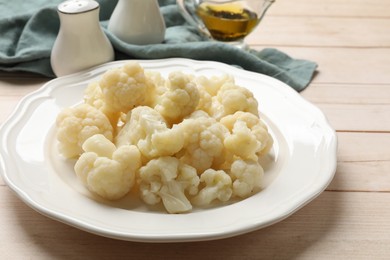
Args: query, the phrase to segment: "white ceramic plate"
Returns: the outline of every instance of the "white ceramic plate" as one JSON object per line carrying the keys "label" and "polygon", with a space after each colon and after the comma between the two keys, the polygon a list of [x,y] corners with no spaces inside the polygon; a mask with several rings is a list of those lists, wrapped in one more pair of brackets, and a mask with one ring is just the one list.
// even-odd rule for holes
{"label": "white ceramic plate", "polygon": [[250,89],[258,100],[261,114],[275,140],[271,153],[262,160],[265,170],[265,180],[263,190],[249,198],[235,203],[207,209],[197,209],[190,213],[172,215],[153,209],[149,209],[137,200],[126,198],[118,202],[112,203],[97,199],[89,194],[82,186],[76,178],[73,171],[73,162],[66,161],[57,154],[54,124],[56,116],[61,109],[81,102],[86,84],[100,77],[107,69],[123,65],[125,61],[114,62],[105,64],[88,71],[52,80],[36,91],[25,97],[1,128],[1,153],[0,162],[2,177],[23,201],[44,215],[95,234],[123,240],[151,242],[168,242],[209,240],[234,236],[265,227],[284,219],[312,200],[324,190],[333,178],[336,166],[336,150],[337,142],[335,133],[320,110],[305,100],[288,86],[273,78],[215,62],[196,61],[185,59],[167,59],[163,60],[138,61],[146,69],[159,70],[165,77],[170,71],[179,70],[206,76],[228,73],[234,76],[237,83]]}

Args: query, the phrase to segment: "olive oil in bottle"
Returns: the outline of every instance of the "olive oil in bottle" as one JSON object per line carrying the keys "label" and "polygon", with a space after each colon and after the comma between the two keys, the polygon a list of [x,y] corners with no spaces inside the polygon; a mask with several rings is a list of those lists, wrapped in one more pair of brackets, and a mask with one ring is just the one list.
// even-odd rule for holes
{"label": "olive oil in bottle", "polygon": [[203,3],[198,6],[196,11],[198,16],[200,17],[213,38],[220,41],[236,41],[242,39],[250,33],[255,28],[259,21],[259,18],[257,14],[244,8],[238,3],[229,3],[220,5],[207,3]]}

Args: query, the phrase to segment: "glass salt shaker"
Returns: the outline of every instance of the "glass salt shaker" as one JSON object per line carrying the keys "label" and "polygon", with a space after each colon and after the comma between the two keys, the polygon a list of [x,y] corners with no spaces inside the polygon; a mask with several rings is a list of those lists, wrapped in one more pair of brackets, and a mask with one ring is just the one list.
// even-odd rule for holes
{"label": "glass salt shaker", "polygon": [[62,76],[77,72],[100,64],[114,60],[114,51],[112,46],[99,24],[99,12],[100,6],[98,2],[91,0],[69,0],[59,4],[57,10],[60,20],[60,29],[51,53],[51,65],[54,73],[58,76]]}
{"label": "glass salt shaker", "polygon": [[119,0],[111,16],[108,26],[108,30],[114,34],[117,37],[126,43],[139,45],[154,44],[163,42],[165,35],[165,31],[166,29],[164,20],[159,8],[158,0]]}

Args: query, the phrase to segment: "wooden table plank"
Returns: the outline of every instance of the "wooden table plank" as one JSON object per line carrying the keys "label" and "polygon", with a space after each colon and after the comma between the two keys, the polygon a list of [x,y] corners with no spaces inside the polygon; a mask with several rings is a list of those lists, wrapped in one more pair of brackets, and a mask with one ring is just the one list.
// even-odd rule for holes
{"label": "wooden table plank", "polygon": [[373,192],[373,191],[380,192],[390,192],[390,160],[384,161],[377,160],[375,161],[364,161],[338,162],[337,169],[335,176],[333,180],[328,187],[327,190],[336,191],[350,191]]}
{"label": "wooden table plank", "polygon": [[350,191],[379,191],[390,192],[390,133],[361,133],[337,132],[338,142],[338,161],[337,170],[334,179],[327,190]]}
{"label": "wooden table plank", "polygon": [[390,193],[365,193],[325,192],[316,199],[299,211],[285,220],[272,226],[241,236],[215,241],[191,243],[156,244],[127,242],[101,237],[84,232],[47,218],[39,214],[25,205],[18,199],[6,187],[0,187],[0,208],[4,209],[0,221],[0,233],[7,239],[6,243],[0,243],[0,255],[8,259],[51,259],[55,258],[78,259],[87,257],[91,259],[110,259],[114,254],[117,259],[130,257],[134,259],[184,259],[198,259],[202,258],[213,259],[314,259],[345,259],[346,255],[350,259],[385,259],[390,253],[390,226],[389,222],[390,214]]}
{"label": "wooden table plank", "polygon": [[390,104],[373,104],[368,105],[362,104],[358,105],[352,104],[317,104],[318,107],[324,112],[333,128],[339,131],[353,131],[390,132]]}
{"label": "wooden table plank", "polygon": [[8,76],[8,78],[4,78],[0,76],[0,95],[3,96],[23,96],[37,89],[45,84],[49,79],[50,78],[22,78],[17,75],[19,74],[17,74],[12,77]]}
{"label": "wooden table plank", "polygon": [[338,160],[341,162],[371,162],[390,161],[390,133],[368,133],[338,132],[337,135],[339,144],[338,145]]}
{"label": "wooden table plank", "polygon": [[[311,16],[307,17],[295,16],[269,16],[264,19],[256,29],[255,33],[251,34],[247,39],[248,44],[255,44],[260,43],[265,45],[288,46],[313,47],[313,46],[322,47],[344,47],[385,48],[390,48],[390,35],[389,31],[390,25],[390,18],[346,18],[324,17],[315,17]],[[359,26],[354,25],[359,24]]]}
{"label": "wooden table plank", "polygon": [[374,104],[378,105],[385,104],[390,104],[390,84],[377,85],[373,84],[361,84],[363,85],[355,84],[319,84],[313,83],[301,93],[303,97],[314,103],[331,104]]}
{"label": "wooden table plank", "polygon": [[293,1],[289,0],[277,0],[269,10],[267,14],[269,16],[311,16],[316,17],[320,16],[335,17],[356,17],[367,18],[371,17],[376,18],[380,17],[383,18],[390,18],[390,2],[383,0],[328,0],[325,2],[321,0],[297,0]]}
{"label": "wooden table plank", "polygon": [[339,84],[374,85],[390,85],[390,48],[341,48],[337,47],[333,48],[317,47],[299,48],[301,47],[263,46],[258,45],[254,47],[259,50],[266,47],[274,47],[297,59],[305,59],[315,61],[318,65],[317,73],[313,79],[313,84]]}

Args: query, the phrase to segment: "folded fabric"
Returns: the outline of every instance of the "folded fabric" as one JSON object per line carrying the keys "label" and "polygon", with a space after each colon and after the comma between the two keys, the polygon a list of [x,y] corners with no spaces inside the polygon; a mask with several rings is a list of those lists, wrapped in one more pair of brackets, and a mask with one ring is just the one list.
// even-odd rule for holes
{"label": "folded fabric", "polygon": [[[187,24],[181,15],[174,0],[159,0],[160,9],[164,17],[167,29],[164,42],[160,44],[142,45],[134,45],[125,43],[106,30],[108,21],[116,5],[117,0],[97,0],[100,5],[100,21],[115,50],[115,59],[157,59],[178,57],[202,60],[213,60],[240,67],[244,69],[268,75],[279,79],[298,91],[303,90],[310,82],[318,64],[311,61],[295,59],[273,48],[267,48],[260,51],[253,50],[245,51],[224,43],[208,40],[201,36],[195,28]],[[0,70],[7,71],[23,71],[36,73],[48,77],[55,77],[50,64],[50,57],[51,49],[57,36],[60,24],[56,6],[63,1],[57,0],[48,1],[42,0],[26,1],[22,0],[0,1]]]}

